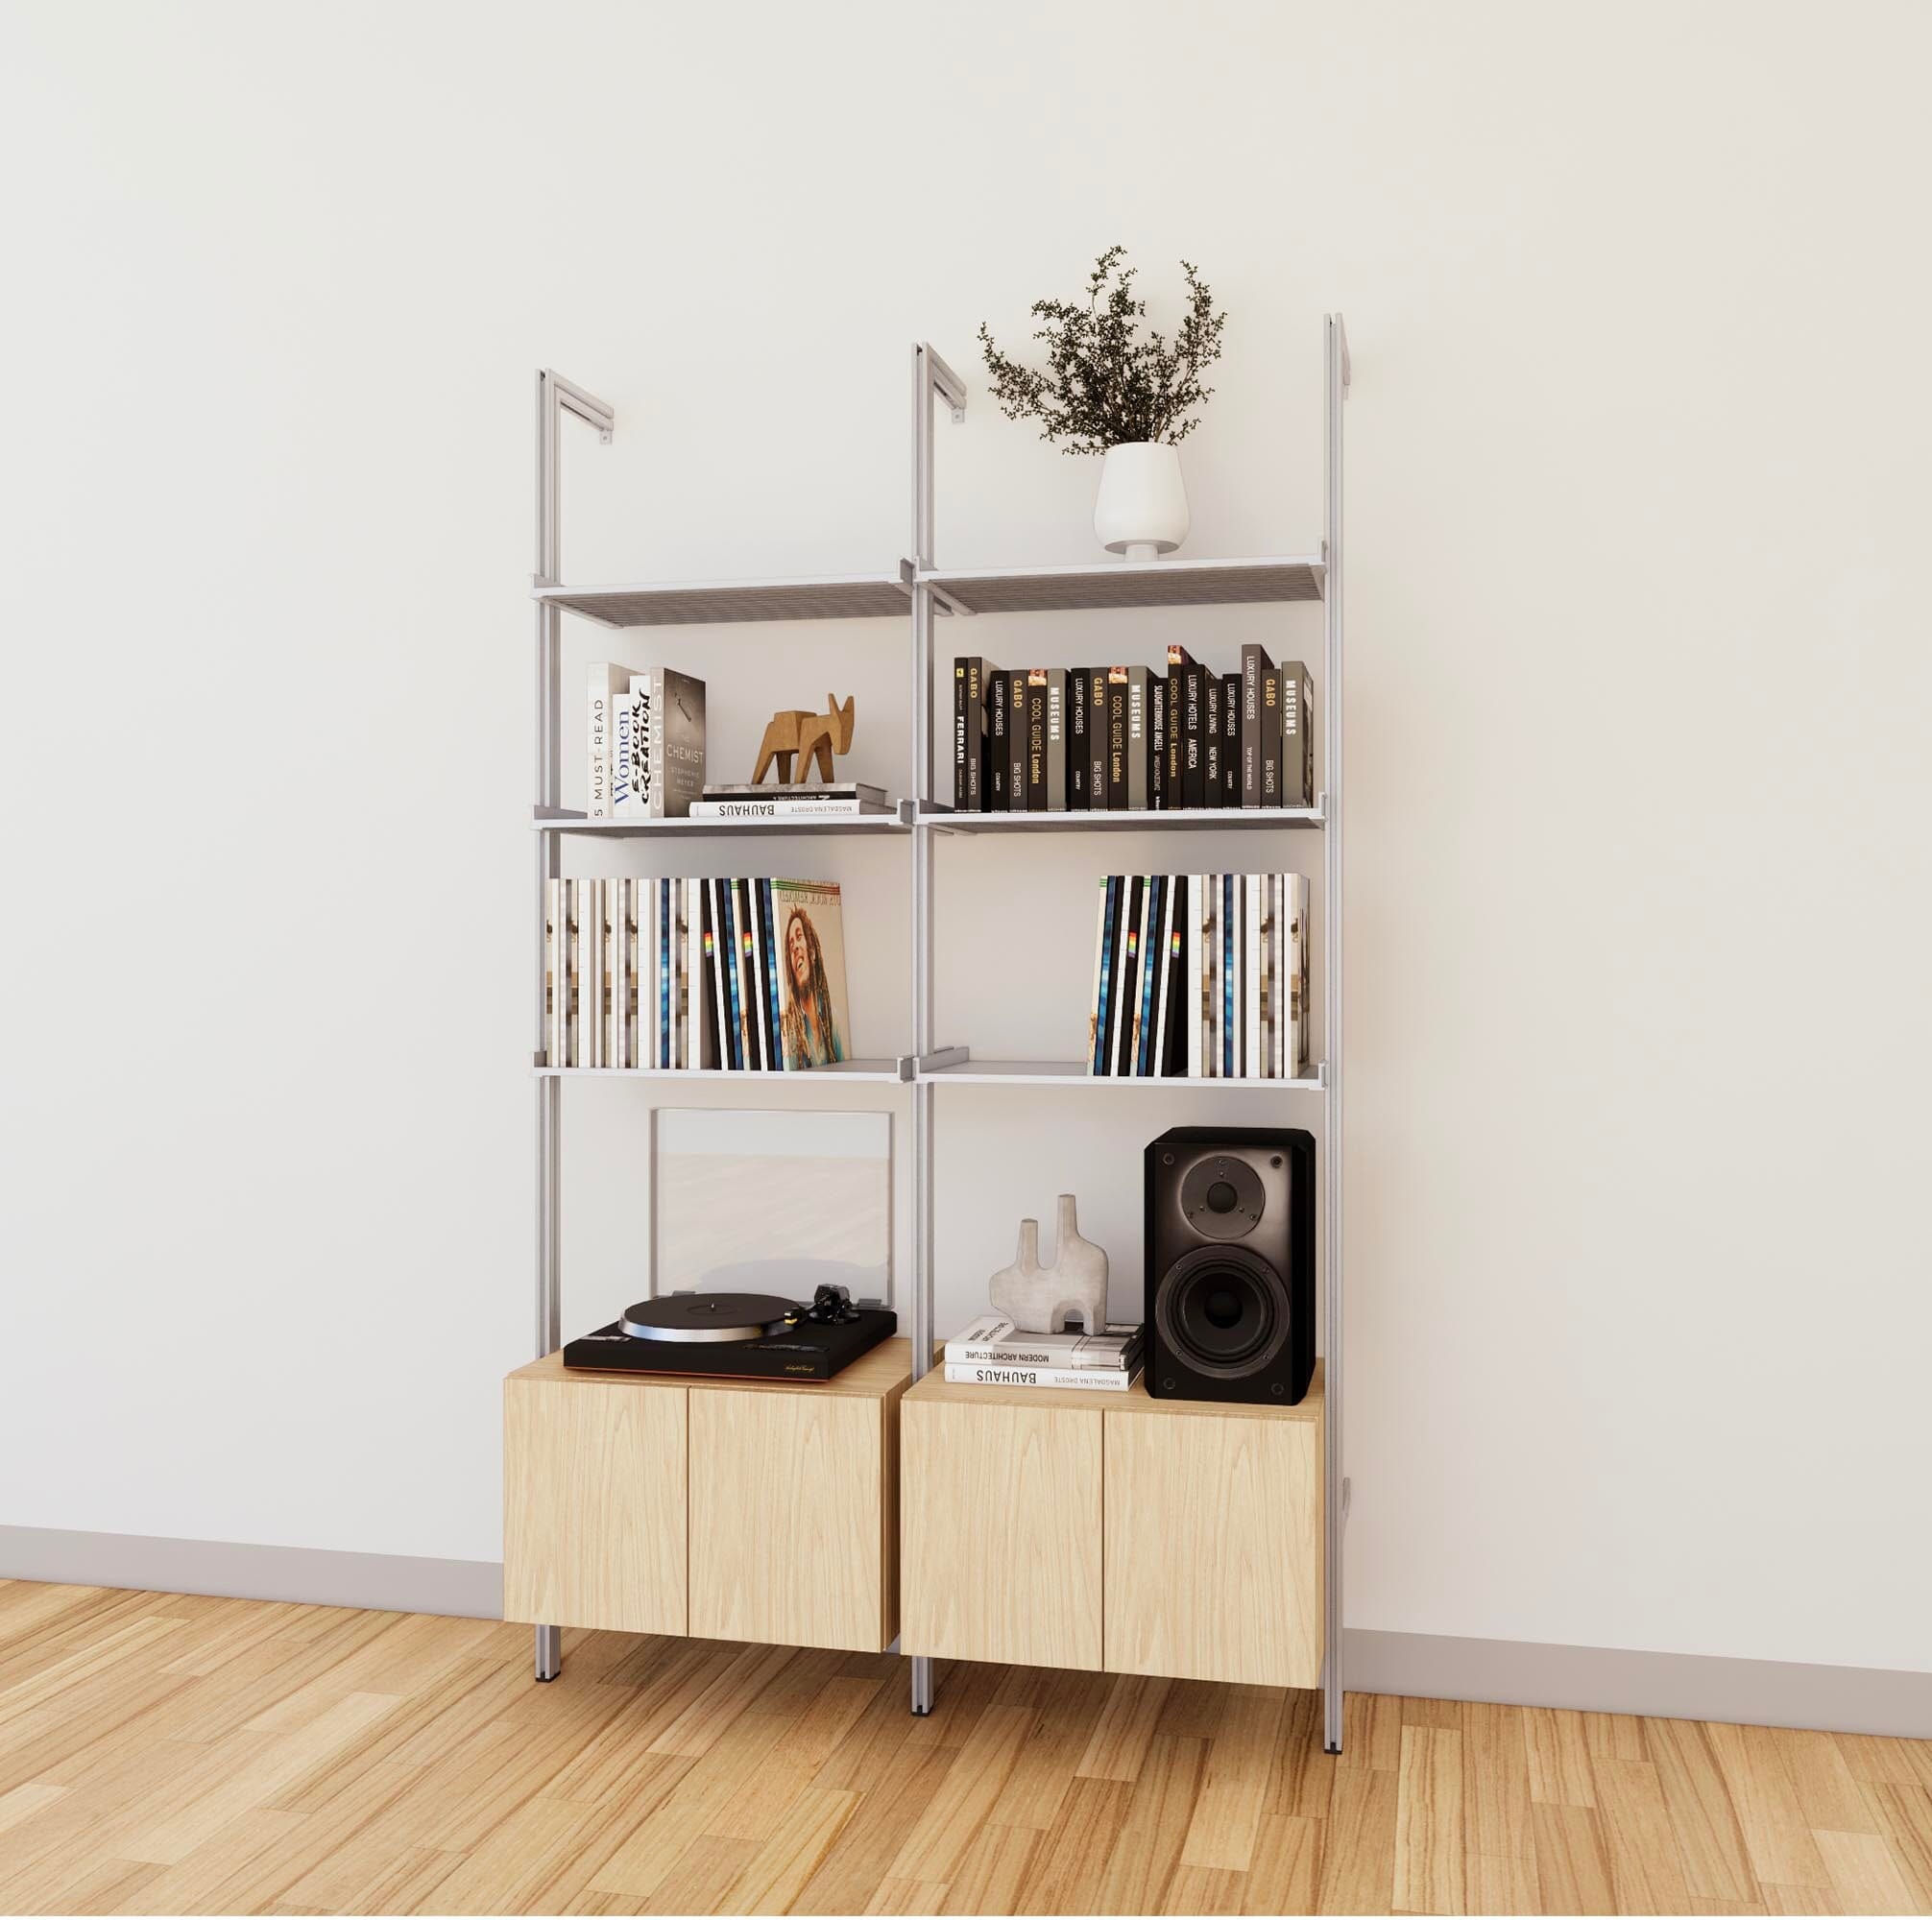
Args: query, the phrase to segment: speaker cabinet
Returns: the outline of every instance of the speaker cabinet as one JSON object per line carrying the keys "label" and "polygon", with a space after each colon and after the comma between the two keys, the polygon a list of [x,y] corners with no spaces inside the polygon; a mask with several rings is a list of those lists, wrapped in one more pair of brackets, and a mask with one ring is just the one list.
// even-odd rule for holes
{"label": "speaker cabinet", "polygon": [[1146,1384],[1150,1397],[1280,1404],[1299,1404],[1308,1390],[1315,1363],[1315,1141],[1306,1130],[1188,1127],[1170,1130],[1146,1148]]}

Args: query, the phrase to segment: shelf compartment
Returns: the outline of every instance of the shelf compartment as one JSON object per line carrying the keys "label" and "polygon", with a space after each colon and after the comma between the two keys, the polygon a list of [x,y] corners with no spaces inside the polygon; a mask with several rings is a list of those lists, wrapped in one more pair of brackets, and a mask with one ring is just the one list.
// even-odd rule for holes
{"label": "shelf compartment", "polygon": [[746,581],[661,583],[579,587],[537,584],[532,597],[613,628],[833,619],[907,618],[910,611],[909,588],[900,572],[844,576],[808,576]]}
{"label": "shelf compartment", "polygon": [[782,837],[799,835],[899,833],[909,830],[914,817],[910,802],[897,802],[895,811],[883,814],[735,820],[706,818],[591,819],[581,814],[566,812],[534,817],[532,825],[539,831],[620,840],[658,837]]}
{"label": "shelf compartment", "polygon": [[955,1064],[940,1064],[944,1056],[928,1056],[917,1076],[920,1080],[939,1084],[1061,1086],[1147,1091],[1221,1091],[1236,1089],[1285,1092],[1321,1092],[1327,1087],[1325,1064],[1314,1062],[1303,1076],[1290,1079],[1233,1077],[1135,1077],[1092,1075],[1085,1061],[1020,1061],[966,1059]]}
{"label": "shelf compartment", "polygon": [[864,1059],[848,1061],[805,1070],[788,1071],[765,1069],[555,1068],[540,1064],[532,1069],[539,1078],[641,1079],[741,1083],[757,1082],[800,1085],[822,1081],[901,1084],[913,1079],[911,1057],[896,1059]]}
{"label": "shelf compartment", "polygon": [[938,808],[923,808],[915,817],[916,826],[948,834],[1056,831],[1067,832],[1113,832],[1155,830],[1318,829],[1325,825],[1325,794],[1314,807],[1206,808],[1157,810],[1024,812],[953,812]]}
{"label": "shelf compartment", "polygon": [[939,605],[972,614],[1131,608],[1256,604],[1320,600],[1326,568],[1320,556],[1294,556],[1242,559],[1102,563],[1043,567],[920,570],[915,579],[932,588]]}

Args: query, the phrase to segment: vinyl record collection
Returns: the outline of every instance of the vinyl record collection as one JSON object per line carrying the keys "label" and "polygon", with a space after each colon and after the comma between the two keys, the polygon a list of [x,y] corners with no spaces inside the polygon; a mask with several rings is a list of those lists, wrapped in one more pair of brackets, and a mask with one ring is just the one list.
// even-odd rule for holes
{"label": "vinyl record collection", "polygon": [[1301,661],[1275,663],[1259,644],[1243,646],[1239,673],[1216,674],[1176,643],[1167,648],[1165,666],[1002,669],[980,656],[954,659],[954,806],[956,811],[1169,810],[1191,808],[1305,807],[1315,804],[1311,678]]}
{"label": "vinyl record collection", "polygon": [[1096,1076],[1222,1079],[1293,1079],[1305,1074],[1310,1062],[1308,880],[1292,873],[1250,875],[1113,876],[1100,882],[1087,1050],[1088,1071]]}
{"label": "vinyl record collection", "polygon": [[671,878],[551,879],[545,891],[545,1064],[551,1068],[803,1071],[849,1059],[849,1026],[840,893],[835,883],[763,877]]}

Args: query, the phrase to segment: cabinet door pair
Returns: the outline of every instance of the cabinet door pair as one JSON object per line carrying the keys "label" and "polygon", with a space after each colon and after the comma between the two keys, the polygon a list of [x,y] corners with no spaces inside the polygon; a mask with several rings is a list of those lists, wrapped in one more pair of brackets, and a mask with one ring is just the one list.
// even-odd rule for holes
{"label": "cabinet door pair", "polygon": [[897,1567],[885,1502],[898,1465],[886,1444],[890,1404],[877,1398],[561,1378],[512,1377],[505,1397],[505,1618],[578,1627],[878,1651],[897,1633]]}
{"label": "cabinet door pair", "polygon": [[926,1399],[915,1393],[904,1403],[904,1651],[944,1657],[1304,1688],[1318,1686],[1322,1652],[1321,1429],[1318,1420],[1275,1417],[1269,1408],[1212,1413],[1135,1397],[1122,1407]]}

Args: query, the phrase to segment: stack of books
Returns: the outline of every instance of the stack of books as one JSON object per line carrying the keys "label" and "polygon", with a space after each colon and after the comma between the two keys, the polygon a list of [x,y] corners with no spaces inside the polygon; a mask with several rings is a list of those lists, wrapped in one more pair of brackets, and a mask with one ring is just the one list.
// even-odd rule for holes
{"label": "stack of books", "polygon": [[1259,644],[1242,647],[1240,671],[1220,675],[1194,660],[1184,645],[1169,645],[1164,666],[1002,669],[981,657],[958,657],[954,663],[954,808],[958,811],[1169,810],[1189,808],[1305,807],[1315,804],[1311,678],[1304,663],[1292,660],[1276,664]]}
{"label": "stack of books", "polygon": [[1100,880],[1093,983],[1086,1040],[1088,1071],[1098,1076],[1261,1080],[1301,1078],[1310,1067],[1308,880],[1301,875],[1112,876]]}
{"label": "stack of books", "polygon": [[545,888],[545,1066],[564,1068],[799,1071],[850,1058],[840,889],[833,883],[775,877],[551,878]]}
{"label": "stack of books", "polygon": [[974,1321],[944,1346],[945,1378],[949,1382],[1114,1392],[1125,1392],[1141,1373],[1143,1354],[1142,1327],[1110,1323],[1102,1332],[1092,1334],[1021,1332],[1004,1317],[988,1312]]}
{"label": "stack of books", "polygon": [[891,809],[883,789],[866,782],[803,782],[773,786],[752,783],[705,785],[701,799],[690,805],[690,817],[716,819],[792,819],[884,815]]}
{"label": "stack of books", "polygon": [[622,664],[600,661],[590,665],[587,816],[592,819],[683,818],[691,811],[705,781],[705,683],[667,667],[636,671]]}

